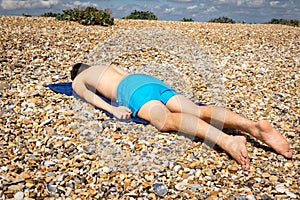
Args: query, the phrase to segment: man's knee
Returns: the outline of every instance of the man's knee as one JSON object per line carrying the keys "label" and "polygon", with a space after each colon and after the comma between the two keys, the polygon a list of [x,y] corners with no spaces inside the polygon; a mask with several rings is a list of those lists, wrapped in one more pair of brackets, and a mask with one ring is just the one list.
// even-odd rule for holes
{"label": "man's knee", "polygon": [[169,109],[164,105],[160,102],[156,101],[151,101],[143,106],[140,111],[139,110],[138,116],[147,120],[158,129],[161,131],[169,131],[174,130],[173,113],[171,113]]}
{"label": "man's knee", "polygon": [[203,120],[209,120],[211,118],[211,114],[213,106],[201,106],[197,107],[199,108],[199,118]]}
{"label": "man's knee", "polygon": [[156,128],[157,128],[161,131],[172,131],[176,130],[176,124],[174,123],[173,116],[174,118],[173,113],[169,112],[171,113],[166,113],[165,118],[162,120],[157,121],[156,126],[155,124]]}

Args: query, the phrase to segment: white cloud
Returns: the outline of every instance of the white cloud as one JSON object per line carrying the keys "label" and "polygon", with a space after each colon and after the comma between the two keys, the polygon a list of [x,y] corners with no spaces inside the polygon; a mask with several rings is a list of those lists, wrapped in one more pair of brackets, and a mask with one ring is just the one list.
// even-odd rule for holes
{"label": "white cloud", "polygon": [[237,6],[241,6],[244,2],[244,0],[237,0],[236,2]]}
{"label": "white cloud", "polygon": [[205,6],[205,4],[204,3],[200,3],[198,7],[200,8],[204,8]]}
{"label": "white cloud", "polygon": [[270,1],[270,6],[275,7],[279,5],[281,3],[278,1]]}
{"label": "white cloud", "polygon": [[241,6],[245,5],[251,7],[258,7],[263,5],[265,1],[266,0],[215,0],[215,3],[220,4],[227,4]]}
{"label": "white cloud", "polygon": [[258,7],[263,6],[264,2],[264,0],[247,0],[246,2],[248,6],[253,7]]}
{"label": "white cloud", "polygon": [[217,12],[219,10],[215,7],[213,6],[209,8],[204,12],[207,13]]}
{"label": "white cloud", "polygon": [[288,7],[288,2],[273,1],[269,1],[271,2],[269,3],[271,7],[278,7],[279,9],[279,7],[283,8]]}
{"label": "white cloud", "polygon": [[244,1],[245,0],[215,0],[214,3],[219,4],[237,4]]}
{"label": "white cloud", "polygon": [[198,8],[198,6],[196,5],[192,6],[187,7],[187,10],[192,10]]}
{"label": "white cloud", "polygon": [[1,8],[5,10],[10,10],[27,9],[44,8],[49,8],[54,5],[57,5],[59,2],[59,0],[2,0],[1,4]]}
{"label": "white cloud", "polygon": [[76,7],[77,9],[77,7],[81,8],[88,7],[98,7],[98,5],[90,2],[85,2],[77,1],[73,1],[75,2],[68,3],[64,5],[65,7],[72,8]]}
{"label": "white cloud", "polygon": [[166,14],[167,14],[175,12],[175,8],[167,8],[162,12]]}
{"label": "white cloud", "polygon": [[194,0],[169,0],[169,1],[181,3],[190,3],[196,1]]}
{"label": "white cloud", "polygon": [[142,7],[142,9],[148,9],[148,5],[146,4],[145,3]]}
{"label": "white cloud", "polygon": [[120,6],[115,9],[118,11],[125,11],[127,9],[123,6]]}

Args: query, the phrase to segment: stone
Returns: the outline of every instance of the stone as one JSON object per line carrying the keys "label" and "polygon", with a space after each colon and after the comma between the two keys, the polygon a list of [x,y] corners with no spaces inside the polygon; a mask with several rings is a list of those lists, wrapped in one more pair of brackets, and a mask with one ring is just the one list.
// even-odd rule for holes
{"label": "stone", "polygon": [[270,177],[270,174],[267,172],[263,172],[265,173],[262,173],[262,175],[265,179],[266,178]]}
{"label": "stone", "polygon": [[112,171],[111,170],[109,167],[103,167],[102,169],[104,173],[108,173]]}
{"label": "stone", "polygon": [[276,191],[280,193],[285,193],[285,192],[287,189],[284,184],[280,183],[281,184],[277,184],[275,187]]}
{"label": "stone", "polygon": [[167,186],[166,188],[165,184],[161,183],[154,183],[152,186],[152,188],[155,194],[160,195],[158,196],[162,196],[165,195],[168,191]]}
{"label": "stone", "polygon": [[[171,21],[143,21],[115,19],[115,26],[110,27],[92,26],[81,26],[76,22],[67,22],[58,21],[54,18],[11,16],[0,16],[1,31],[0,36],[1,49],[0,54],[1,71],[0,76],[0,130],[0,175],[0,196],[8,199],[21,198],[23,191],[23,199],[45,199],[49,198],[64,199],[79,199],[83,197],[98,199],[120,199],[124,193],[126,199],[204,199],[208,198],[231,199],[253,199],[253,194],[258,199],[295,198],[299,197],[299,97],[299,43],[297,39],[300,34],[300,30],[294,27],[266,24],[242,24],[186,23]],[[55,93],[45,86],[50,83],[71,81],[69,72],[73,64],[79,62],[98,64],[115,62],[120,67],[131,73],[147,73],[162,80],[193,101],[224,107],[255,120],[268,119],[289,142],[295,156],[291,160],[271,150],[251,136],[247,136],[247,148],[251,167],[249,171],[242,170],[233,158],[213,144],[178,132],[161,132],[153,126],[120,121],[109,117],[89,104],[72,96]],[[163,195],[156,194],[154,190],[155,183],[163,184],[160,191]],[[244,132],[223,129],[229,134],[238,135]]]}
{"label": "stone", "polygon": [[199,161],[195,161],[189,164],[189,168],[193,168],[192,169],[198,166],[201,166],[202,163]]}
{"label": "stone", "polygon": [[277,182],[279,178],[277,176],[271,175],[269,178],[269,179],[272,183],[276,183]]}
{"label": "stone", "polygon": [[229,165],[228,170],[235,172],[238,171],[239,168],[235,165],[231,166],[230,167]]}
{"label": "stone", "polygon": [[181,166],[180,165],[176,165],[175,167],[174,165],[174,172],[178,172],[181,168]]}
{"label": "stone", "polygon": [[148,196],[148,199],[151,200],[156,200],[156,195],[154,193],[150,193]]}
{"label": "stone", "polygon": [[175,185],[175,189],[179,190],[177,191],[182,191],[187,189],[187,184],[184,182],[180,182]]}
{"label": "stone", "polygon": [[21,191],[18,192],[14,195],[14,199],[17,200],[23,200],[24,196],[24,193]]}

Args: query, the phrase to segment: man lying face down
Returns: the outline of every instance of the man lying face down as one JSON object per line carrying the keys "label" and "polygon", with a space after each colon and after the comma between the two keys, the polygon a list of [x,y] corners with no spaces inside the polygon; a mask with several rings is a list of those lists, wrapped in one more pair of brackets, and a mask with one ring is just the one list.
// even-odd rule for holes
{"label": "man lying face down", "polygon": [[[139,117],[148,121],[161,131],[178,131],[201,138],[207,139],[216,144],[232,156],[244,169],[249,169],[250,167],[246,145],[246,138],[243,136],[231,136],[214,127],[209,123],[212,121],[216,124],[220,124],[227,128],[237,129],[247,133],[260,140],[271,147],[277,152],[288,158],[293,157],[288,143],[284,137],[277,131],[273,128],[269,122],[265,120],[255,122],[224,108],[213,106],[199,106],[194,103],[157,78],[144,74],[129,74],[114,64],[108,65],[101,65],[91,66],[87,64],[78,63],[73,66],[71,73],[72,85],[73,90],[80,96],[90,103],[113,114],[117,119],[130,119],[132,115]],[[96,91],[112,101],[117,102],[118,106],[113,106],[106,102],[96,95]]]}

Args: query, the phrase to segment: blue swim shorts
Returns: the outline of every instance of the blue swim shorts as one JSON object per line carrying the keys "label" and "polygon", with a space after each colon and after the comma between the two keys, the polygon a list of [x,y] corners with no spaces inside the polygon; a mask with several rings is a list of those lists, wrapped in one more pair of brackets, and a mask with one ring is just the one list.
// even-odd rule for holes
{"label": "blue swim shorts", "polygon": [[134,117],[136,117],[137,113],[142,106],[146,103],[152,100],[158,100],[165,104],[167,103],[169,99],[178,93],[173,89],[162,81],[154,77],[148,75],[142,74],[132,74],[125,77],[120,83],[117,89],[117,101],[119,106],[124,106],[129,108],[132,112]]}

